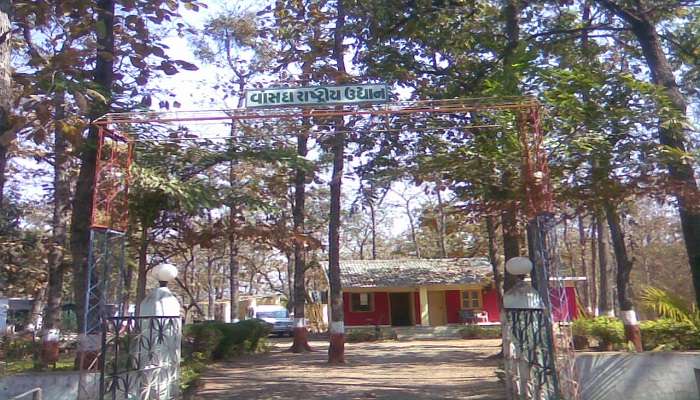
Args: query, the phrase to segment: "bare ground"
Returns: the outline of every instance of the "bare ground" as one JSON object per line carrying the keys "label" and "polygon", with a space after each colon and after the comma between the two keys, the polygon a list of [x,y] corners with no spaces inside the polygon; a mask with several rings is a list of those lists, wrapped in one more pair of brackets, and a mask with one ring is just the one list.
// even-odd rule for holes
{"label": "bare ground", "polygon": [[291,345],[289,340],[274,341],[274,347],[270,353],[241,357],[232,362],[217,364],[204,373],[201,386],[192,398],[199,400],[256,399],[337,399],[341,400],[358,399],[393,399],[400,400],[437,399],[463,399],[504,400],[504,388],[494,374],[499,358],[486,358],[499,352],[500,340],[443,340],[365,343],[346,344],[346,364],[342,366],[331,366],[327,365],[327,342],[316,341],[311,343],[316,352],[304,354],[294,354],[283,352]]}

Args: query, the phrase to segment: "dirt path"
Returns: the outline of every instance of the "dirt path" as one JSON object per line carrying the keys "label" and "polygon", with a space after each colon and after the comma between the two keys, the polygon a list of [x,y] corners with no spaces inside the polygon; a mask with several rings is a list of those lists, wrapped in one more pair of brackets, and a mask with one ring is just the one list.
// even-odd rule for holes
{"label": "dirt path", "polygon": [[500,340],[448,340],[346,344],[346,366],[330,367],[326,364],[327,343],[313,341],[314,353],[300,355],[283,352],[290,345],[289,340],[275,342],[275,348],[268,354],[242,357],[233,362],[216,365],[204,374],[201,387],[193,398],[199,400],[254,399],[342,399],[394,399],[398,400],[437,399],[477,399],[504,400],[504,390],[494,374],[499,359],[486,359],[499,351]]}

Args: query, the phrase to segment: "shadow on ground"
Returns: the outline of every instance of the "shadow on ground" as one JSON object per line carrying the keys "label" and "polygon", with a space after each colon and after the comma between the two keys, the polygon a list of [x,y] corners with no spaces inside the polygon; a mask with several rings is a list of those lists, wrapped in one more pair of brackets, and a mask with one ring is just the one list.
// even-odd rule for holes
{"label": "shadow on ground", "polygon": [[494,375],[499,359],[487,359],[488,356],[498,352],[500,340],[444,340],[431,341],[364,343],[351,344],[346,347],[346,365],[332,367],[327,365],[327,344],[323,342],[314,342],[315,353],[293,354],[284,352],[290,343],[279,341],[269,354],[242,357],[232,362],[219,364],[205,373],[202,379],[202,386],[193,398],[202,400],[253,399],[405,399],[409,400],[426,399],[478,399],[499,400],[504,399],[504,388]]}

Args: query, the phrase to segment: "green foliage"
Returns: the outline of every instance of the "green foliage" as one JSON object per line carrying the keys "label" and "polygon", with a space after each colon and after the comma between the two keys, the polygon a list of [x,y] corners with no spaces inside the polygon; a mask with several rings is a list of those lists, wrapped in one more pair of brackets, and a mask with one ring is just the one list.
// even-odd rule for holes
{"label": "green foliage", "polygon": [[2,337],[0,344],[0,350],[3,354],[3,358],[7,360],[20,360],[32,357],[40,350],[38,343],[31,339],[16,337]]}
{"label": "green foliage", "polygon": [[180,367],[180,386],[181,390],[186,390],[195,385],[201,373],[206,367],[208,358],[203,353],[192,353],[188,358],[183,358]]}
{"label": "green foliage", "polygon": [[377,334],[369,330],[353,329],[348,332],[345,337],[346,342],[351,343],[370,342],[378,340]]}
{"label": "green foliage", "polygon": [[[0,376],[5,375],[43,370],[43,366],[39,363],[40,343],[29,338],[4,336],[0,338]],[[62,354],[52,370],[72,370],[74,362],[74,354]]]}
{"label": "green foliage", "polygon": [[376,326],[373,328],[355,328],[349,329],[345,337],[346,342],[350,343],[371,342],[382,340],[396,340],[396,333],[392,328],[384,329],[380,327]]}
{"label": "green foliage", "polygon": [[200,354],[207,359],[216,360],[227,359],[245,353],[254,353],[266,350],[266,339],[270,332],[269,324],[263,321],[252,319],[235,323],[207,322],[197,324],[187,325],[184,334],[184,339],[188,348],[186,354]]}
{"label": "green foliage", "polygon": [[474,325],[469,325],[459,330],[460,336],[465,339],[497,339],[502,337],[501,328],[499,327],[489,327]]}
{"label": "green foliage", "polygon": [[640,325],[642,335],[643,345],[646,350],[696,350],[700,349],[700,331],[694,324],[689,321],[680,321],[665,318],[654,321],[644,321]]}
{"label": "green foliage", "polygon": [[683,299],[673,294],[657,288],[649,287],[643,291],[642,298],[643,305],[663,317],[678,322],[692,324],[696,329],[700,330],[700,313],[697,309],[694,304],[690,304]]}
{"label": "green foliage", "polygon": [[624,326],[620,320],[611,317],[600,316],[589,320],[589,328],[590,335],[600,341],[603,346],[610,345],[619,345],[625,343]]}
{"label": "green foliage", "polygon": [[0,250],[0,290],[6,296],[33,296],[46,278],[45,257],[47,249],[45,245],[45,234],[42,229],[25,222],[37,217],[42,218],[41,210],[28,204],[21,204],[11,201],[7,196],[0,207]]}
{"label": "green foliage", "polygon": [[576,336],[591,336],[591,331],[592,323],[593,319],[591,318],[577,318],[572,324],[572,334]]}
{"label": "green foliage", "polygon": [[208,322],[186,325],[183,334],[183,346],[180,385],[182,390],[186,390],[196,384],[197,380],[209,361],[229,359],[237,355],[265,351],[267,347],[266,339],[270,332],[269,324],[260,320],[245,320],[237,323]]}

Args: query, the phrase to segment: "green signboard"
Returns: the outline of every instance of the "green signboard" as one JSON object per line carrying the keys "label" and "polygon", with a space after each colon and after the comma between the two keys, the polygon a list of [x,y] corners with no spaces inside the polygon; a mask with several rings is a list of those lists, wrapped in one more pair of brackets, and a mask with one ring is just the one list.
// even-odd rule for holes
{"label": "green signboard", "polygon": [[253,89],[245,91],[245,102],[246,108],[264,108],[282,106],[312,106],[372,103],[387,103],[389,96],[389,92],[387,86],[383,84],[359,84],[355,85],[329,86],[286,88]]}

